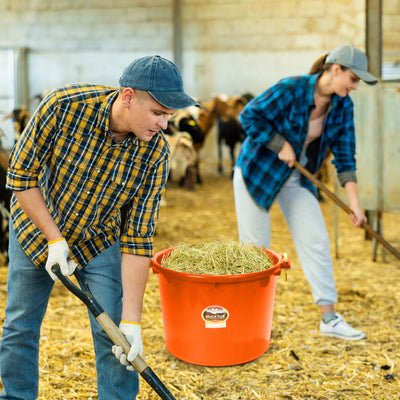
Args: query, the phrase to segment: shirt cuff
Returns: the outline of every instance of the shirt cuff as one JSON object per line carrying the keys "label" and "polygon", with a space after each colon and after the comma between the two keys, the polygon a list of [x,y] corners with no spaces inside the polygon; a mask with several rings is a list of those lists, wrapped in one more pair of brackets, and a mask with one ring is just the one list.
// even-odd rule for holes
{"label": "shirt cuff", "polygon": [[353,181],[353,182],[357,183],[356,171],[346,171],[348,172],[339,173],[338,175],[338,179],[342,187],[349,181]]}
{"label": "shirt cuff", "polygon": [[153,238],[151,237],[143,238],[135,237],[134,242],[131,238],[124,236],[126,235],[121,235],[120,240],[120,247],[121,253],[124,253],[136,255],[150,257],[150,258],[154,255],[153,246]]}
{"label": "shirt cuff", "polygon": [[271,139],[267,144],[266,147],[275,153],[278,154],[282,148],[283,144],[284,144],[285,138],[281,135],[279,133],[275,133],[273,137]]}
{"label": "shirt cuff", "polygon": [[35,171],[26,170],[22,171],[12,169],[8,169],[7,173],[6,182],[6,188],[11,190],[20,191],[31,189],[39,186],[38,175]]}

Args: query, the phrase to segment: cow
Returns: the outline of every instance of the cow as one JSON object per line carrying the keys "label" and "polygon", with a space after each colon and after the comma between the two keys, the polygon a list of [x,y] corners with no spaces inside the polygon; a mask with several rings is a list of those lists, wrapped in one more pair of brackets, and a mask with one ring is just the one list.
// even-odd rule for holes
{"label": "cow", "polygon": [[249,93],[244,95],[228,98],[222,95],[212,98],[210,102],[204,103],[200,102],[201,108],[191,107],[176,112],[170,122],[172,128],[182,132],[187,132],[191,135],[193,142],[193,146],[196,152],[196,159],[195,168],[196,180],[198,184],[202,183],[200,171],[200,151],[208,134],[217,121],[218,137],[219,171],[222,173],[222,145],[223,143],[229,146],[231,150],[230,152],[233,166],[235,161],[234,150],[236,144],[243,141],[245,136],[239,120],[239,115],[244,106],[252,97]]}
{"label": "cow", "polygon": [[199,170],[199,164],[200,160],[199,156],[199,152],[203,146],[205,138],[205,134],[203,130],[200,126],[198,122],[198,112],[197,107],[189,107],[189,108],[178,110],[176,112],[169,122],[169,125],[167,133],[172,133],[172,136],[179,132],[184,132],[190,135],[192,141],[192,145],[195,153],[195,158],[194,165],[192,173],[195,173],[197,183],[201,183],[201,180]]}
{"label": "cow", "polygon": [[239,119],[240,113],[249,100],[251,100],[253,96],[250,94],[245,94],[243,95],[230,97],[225,99],[226,106],[218,117],[218,171],[220,175],[223,173],[222,152],[222,145],[224,144],[229,147],[231,160],[231,171],[233,175],[233,168],[236,160],[235,157],[235,149],[237,144],[241,144],[244,140],[246,136]]}
{"label": "cow", "polygon": [[186,132],[176,131],[171,126],[169,132],[173,133],[165,135],[170,146],[170,163],[169,180],[177,182],[180,186],[184,186],[190,190],[194,190],[193,181],[193,172],[196,161],[196,153],[193,144],[192,136]]}
{"label": "cow", "polygon": [[196,152],[195,173],[197,183],[201,185],[202,181],[200,170],[200,151],[202,148],[207,135],[210,131],[217,119],[219,115],[225,112],[226,102],[217,96],[207,103],[200,103],[202,107],[190,107],[182,110],[178,110],[170,122],[175,130],[187,132],[191,135],[193,142],[193,146]]}

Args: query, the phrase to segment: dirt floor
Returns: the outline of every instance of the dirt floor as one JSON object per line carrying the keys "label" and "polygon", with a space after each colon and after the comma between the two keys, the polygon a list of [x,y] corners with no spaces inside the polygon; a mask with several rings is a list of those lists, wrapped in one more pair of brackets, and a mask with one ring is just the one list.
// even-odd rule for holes
{"label": "dirt floor", "polygon": [[[338,235],[335,249],[335,207],[328,198],[322,205],[332,243],[335,274],[340,301],[336,307],[350,323],[366,332],[369,338],[358,342],[350,342],[321,336],[318,329],[320,318],[317,307],[313,304],[309,287],[300,268],[288,230],[279,209],[275,207],[271,211],[273,235],[271,250],[280,253],[286,252],[293,264],[286,282],[278,276],[270,348],[256,360],[241,365],[221,367],[198,366],[183,362],[170,354],[165,347],[162,317],[157,276],[151,272],[146,292],[143,319],[144,358],[178,400],[200,399],[204,400],[219,399],[233,400],[282,399],[292,400],[309,399],[399,399],[400,387],[400,353],[399,349],[400,329],[398,283],[400,279],[400,261],[379,246],[377,263],[372,261],[372,242],[365,239],[364,231],[353,228],[348,216],[341,210],[337,210]],[[85,307],[58,283],[53,292],[42,330],[40,360],[40,399],[97,399],[96,390],[95,364]],[[237,232],[231,180],[228,174],[219,177],[213,168],[203,172],[204,184],[196,186],[195,191],[187,191],[172,184],[167,189],[167,205],[161,209],[154,249],[158,251],[183,243],[195,243],[214,238],[237,241]],[[400,215],[383,215],[383,232],[386,240],[400,251]],[[4,265],[0,270],[0,321],[4,320],[7,269]],[[138,400],[155,399],[159,398],[142,378]]]}

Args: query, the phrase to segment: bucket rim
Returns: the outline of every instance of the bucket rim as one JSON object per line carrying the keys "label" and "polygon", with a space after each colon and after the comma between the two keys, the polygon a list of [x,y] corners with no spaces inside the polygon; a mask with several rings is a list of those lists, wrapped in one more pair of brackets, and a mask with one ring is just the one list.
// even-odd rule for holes
{"label": "bucket rim", "polygon": [[214,282],[214,283],[221,282],[225,282],[228,280],[231,282],[239,282],[257,280],[272,275],[280,275],[282,269],[287,269],[291,268],[290,261],[286,259],[283,255],[268,249],[262,249],[270,256],[271,256],[277,260],[273,267],[260,271],[241,274],[219,275],[214,275],[194,274],[178,271],[168,268],[162,266],[162,261],[164,257],[168,257],[172,252],[180,246],[166,249],[156,252],[151,259],[150,266],[155,274],[160,274],[181,279],[201,281],[205,283]]}

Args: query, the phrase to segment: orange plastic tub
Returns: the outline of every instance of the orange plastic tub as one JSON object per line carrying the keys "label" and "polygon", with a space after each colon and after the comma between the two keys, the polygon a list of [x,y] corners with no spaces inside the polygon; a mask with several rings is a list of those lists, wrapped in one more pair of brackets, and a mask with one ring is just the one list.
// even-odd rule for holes
{"label": "orange plastic tub", "polygon": [[161,264],[171,254],[173,248],[157,252],[151,260],[151,267],[158,276],[163,323],[166,349],[176,358],[189,363],[207,366],[224,366],[242,364],[258,358],[266,352],[270,343],[277,277],[283,269],[290,268],[290,261],[285,260],[283,256],[272,251],[266,250],[272,261],[273,267],[264,271],[246,274],[217,276],[207,275],[188,274],[165,268]]}

